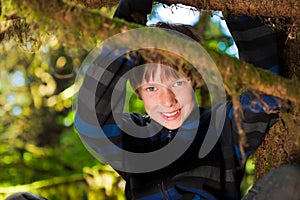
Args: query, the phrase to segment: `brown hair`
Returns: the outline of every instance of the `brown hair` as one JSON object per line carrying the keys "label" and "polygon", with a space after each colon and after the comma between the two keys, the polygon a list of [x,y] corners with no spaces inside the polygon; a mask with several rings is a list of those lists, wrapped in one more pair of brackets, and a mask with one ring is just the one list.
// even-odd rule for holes
{"label": "brown hair", "polygon": [[193,88],[199,88],[203,83],[202,78],[199,72],[187,61],[181,57],[173,53],[164,50],[156,49],[141,49],[143,50],[138,50],[138,54],[136,62],[135,67],[130,74],[129,80],[131,85],[134,90],[138,89],[144,79],[147,83],[153,78],[159,67],[161,68],[160,76],[161,80],[165,80],[181,78],[183,76],[190,79],[192,83]]}
{"label": "brown hair", "polygon": [[172,24],[164,22],[159,22],[153,26],[158,27],[173,30],[181,33],[184,34],[194,40],[199,43],[202,43],[203,38],[202,40],[201,34],[199,34],[193,26],[184,24]]}
{"label": "brown hair", "polygon": [[[199,72],[186,60],[180,56],[174,53],[164,50],[152,48],[146,49],[141,49],[134,53],[137,57],[136,61],[135,66],[146,65],[145,67],[137,69],[133,69],[129,79],[131,85],[134,90],[138,89],[143,80],[149,81],[154,75],[157,69],[157,64],[161,65],[162,73],[160,74],[162,80],[166,79],[175,78],[179,78],[180,74],[186,77],[191,79],[194,88],[198,88],[203,85],[203,81]],[[197,42],[201,43],[201,39],[192,26],[188,25],[180,24],[171,24],[160,22],[154,26],[158,27],[174,30],[184,34],[188,36]],[[156,65],[152,63],[157,63]]]}

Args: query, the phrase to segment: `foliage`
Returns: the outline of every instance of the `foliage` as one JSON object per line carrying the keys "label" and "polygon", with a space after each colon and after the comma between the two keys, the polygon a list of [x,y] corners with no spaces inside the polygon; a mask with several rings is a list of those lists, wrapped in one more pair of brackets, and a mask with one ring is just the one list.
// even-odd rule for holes
{"label": "foliage", "polygon": [[[1,97],[0,100],[0,137],[1,141],[0,148],[0,167],[1,171],[0,176],[1,181],[0,187],[21,184],[25,184],[41,180],[81,173],[84,166],[92,166],[98,163],[86,150],[72,127],[73,121],[74,113],[71,109],[72,105],[72,97],[75,91],[73,85],[75,77],[75,71],[80,64],[83,55],[76,54],[76,49],[71,51],[63,48],[53,36],[46,45],[41,47],[39,51],[32,53],[27,51],[12,40],[7,41],[1,45],[0,58],[1,73],[0,88]],[[76,154],[76,161],[72,159]]]}
{"label": "foliage", "polygon": [[[103,196],[103,200],[109,197],[123,199],[122,193],[124,185],[121,184],[121,179],[113,172],[94,159],[85,148],[81,142],[73,127],[74,111],[71,110],[72,104],[72,98],[76,91],[74,87],[75,73],[85,55],[77,54],[76,49],[67,49],[60,45],[53,34],[53,39],[34,54],[23,49],[11,40],[2,44],[1,58],[0,105],[1,116],[0,121],[0,161],[0,180],[0,197],[13,192],[28,191],[36,193],[52,199],[81,199],[85,196],[91,199],[100,199],[95,197]],[[106,185],[92,182],[102,177],[113,181],[110,185]],[[94,166],[98,164],[98,170],[94,167],[89,170],[89,166]],[[20,184],[26,184],[21,186],[9,187]]]}

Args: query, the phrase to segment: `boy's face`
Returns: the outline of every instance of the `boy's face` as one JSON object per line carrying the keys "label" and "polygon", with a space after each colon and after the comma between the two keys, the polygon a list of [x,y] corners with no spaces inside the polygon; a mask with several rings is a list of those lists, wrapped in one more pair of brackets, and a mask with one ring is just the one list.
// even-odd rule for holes
{"label": "boy's face", "polygon": [[158,67],[157,71],[155,72],[153,76],[149,81],[143,80],[141,85],[138,90],[138,93],[141,99],[143,100],[145,109],[151,118],[159,123],[163,126],[171,130],[179,128],[188,117],[191,113],[195,105],[194,91],[191,84],[190,80],[182,75],[178,78],[170,77],[166,80],[162,80],[161,75],[161,67]]}

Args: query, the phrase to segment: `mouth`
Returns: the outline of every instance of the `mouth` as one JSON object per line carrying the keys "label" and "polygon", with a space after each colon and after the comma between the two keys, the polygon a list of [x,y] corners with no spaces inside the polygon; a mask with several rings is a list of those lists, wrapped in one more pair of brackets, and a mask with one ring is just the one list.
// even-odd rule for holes
{"label": "mouth", "polygon": [[177,119],[181,114],[181,109],[176,110],[171,112],[161,112],[162,117],[166,120],[168,120],[168,121]]}

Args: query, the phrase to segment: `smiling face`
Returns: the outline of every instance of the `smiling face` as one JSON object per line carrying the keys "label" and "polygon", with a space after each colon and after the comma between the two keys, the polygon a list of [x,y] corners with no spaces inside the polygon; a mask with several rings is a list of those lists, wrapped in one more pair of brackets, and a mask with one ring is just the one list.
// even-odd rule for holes
{"label": "smiling face", "polygon": [[180,74],[173,69],[164,65],[157,64],[155,71],[152,70],[151,77],[142,80],[140,87],[136,90],[140,98],[143,100],[145,109],[151,118],[156,121],[163,126],[171,130],[179,128],[188,117],[191,113],[196,103],[194,95],[194,91],[192,87],[190,79]]}

